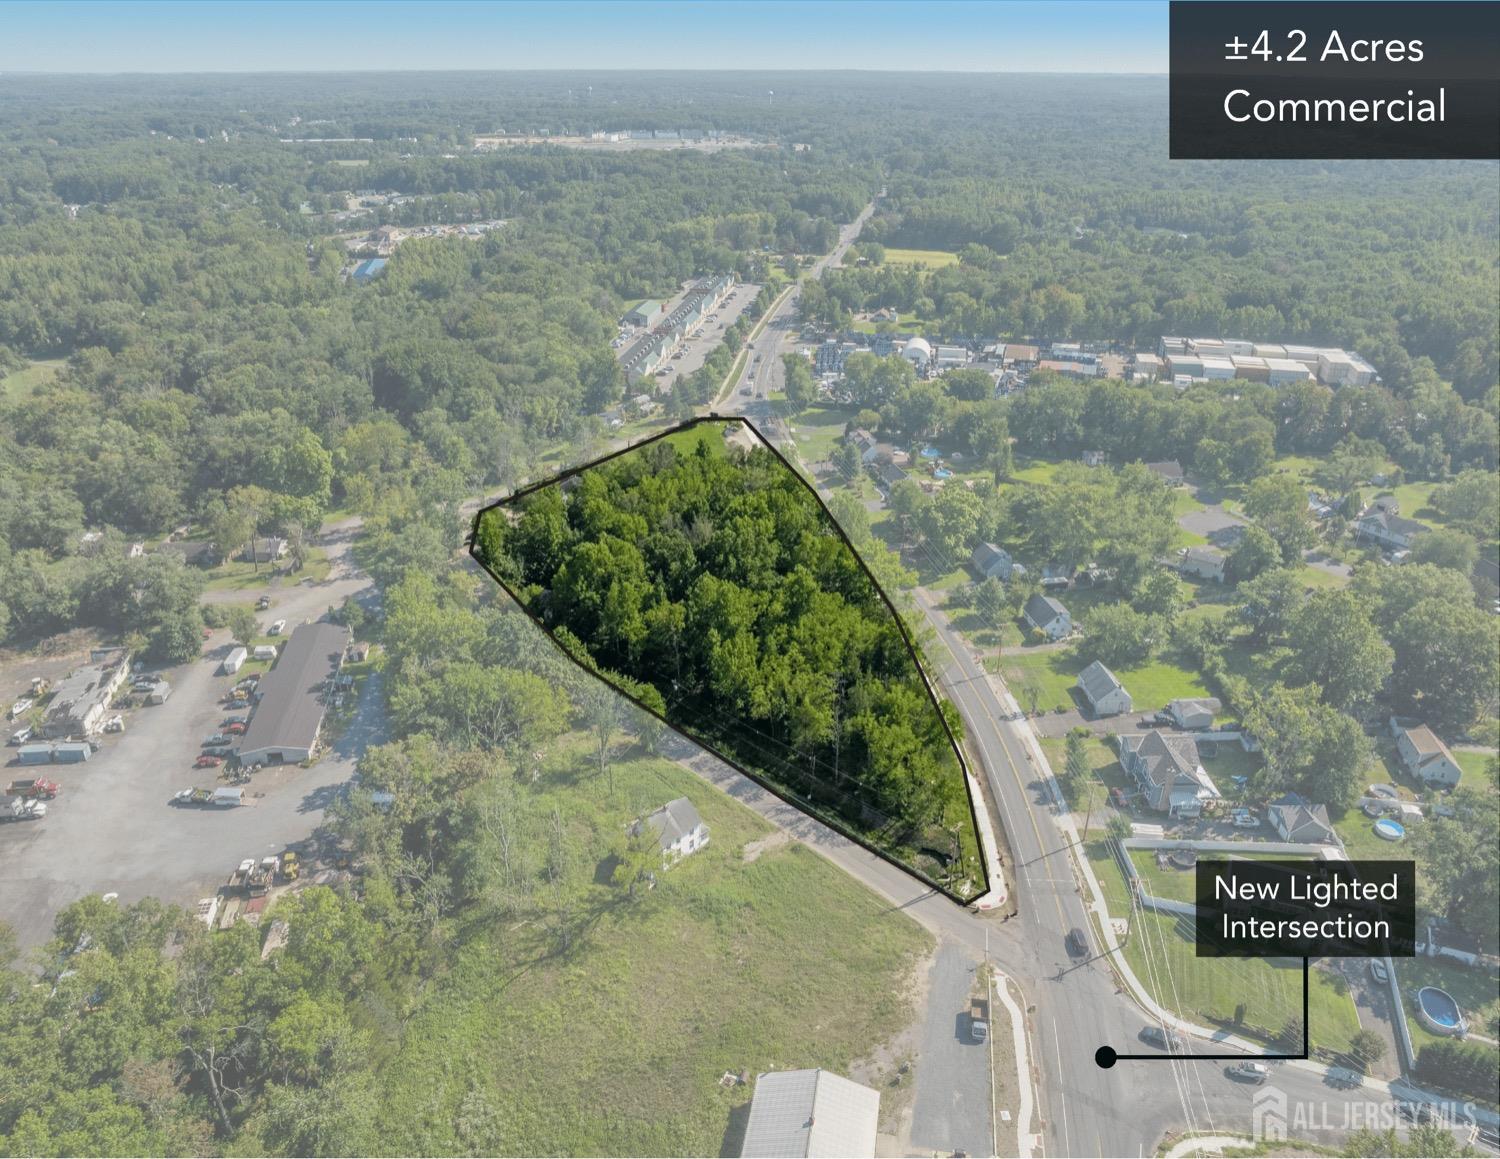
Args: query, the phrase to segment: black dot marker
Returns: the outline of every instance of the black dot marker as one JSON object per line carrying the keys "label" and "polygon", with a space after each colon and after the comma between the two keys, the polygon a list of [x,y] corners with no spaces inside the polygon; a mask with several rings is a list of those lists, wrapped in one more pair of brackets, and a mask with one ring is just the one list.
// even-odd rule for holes
{"label": "black dot marker", "polygon": [[1105,1045],[1098,1048],[1095,1053],[1095,1062],[1101,1069],[1110,1069],[1115,1065],[1118,1059],[1117,1052],[1113,1047]]}

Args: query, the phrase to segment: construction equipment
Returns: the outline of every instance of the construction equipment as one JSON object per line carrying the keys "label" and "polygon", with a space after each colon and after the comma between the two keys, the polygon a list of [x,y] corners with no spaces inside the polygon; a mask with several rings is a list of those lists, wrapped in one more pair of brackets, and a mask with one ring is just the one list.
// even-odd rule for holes
{"label": "construction equipment", "polygon": [[300,875],[300,863],[296,851],[288,850],[283,853],[281,858],[280,875],[284,881],[289,882],[297,880]]}
{"label": "construction equipment", "polygon": [[47,804],[35,798],[7,797],[0,799],[0,822],[39,820],[45,817],[47,810]]}
{"label": "construction equipment", "polygon": [[6,789],[6,793],[29,799],[53,800],[58,794],[61,786],[56,782],[40,777],[26,777],[11,782]]}
{"label": "construction equipment", "polygon": [[278,858],[273,855],[269,855],[253,866],[248,877],[248,886],[251,897],[264,896],[274,882],[278,865]]}

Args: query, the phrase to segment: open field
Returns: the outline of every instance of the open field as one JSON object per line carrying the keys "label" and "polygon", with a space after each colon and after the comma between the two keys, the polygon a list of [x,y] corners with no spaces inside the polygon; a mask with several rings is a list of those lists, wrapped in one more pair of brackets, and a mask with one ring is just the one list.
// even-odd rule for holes
{"label": "open field", "polygon": [[562,816],[571,857],[608,843],[628,818],[679,796],[689,796],[711,829],[711,844],[659,878],[657,888],[631,904],[608,904],[620,891],[592,886],[575,908],[593,915],[571,953],[548,954],[544,930],[502,923],[466,931],[464,948],[409,1021],[385,1024],[378,1135],[391,1153],[640,1154],[721,1154],[733,1110],[748,1101],[752,1087],[719,1087],[723,1073],[823,1066],[843,1073],[911,1020],[906,977],[931,946],[929,935],[800,844],[767,845],[748,861],[747,846],[773,831],[758,817],[684,770],[655,758],[616,760],[613,796],[598,779],[574,775],[591,760],[580,745],[554,759],[533,795]]}
{"label": "open field", "polygon": [[[1050,711],[1059,706],[1074,708],[1075,704],[1071,691],[1078,674],[1091,660],[1085,648],[1080,654],[1073,649],[1002,655],[997,662],[1002,675],[1024,707],[1031,707],[1026,689],[1034,687],[1038,692],[1036,704],[1039,711]],[[1198,674],[1162,659],[1141,666],[1114,670],[1116,675],[1133,698],[1135,712],[1160,709],[1172,699],[1210,695]]]}
{"label": "open field", "polygon": [[27,368],[7,374],[0,380],[0,399],[8,401],[26,397],[38,388],[54,380],[67,364],[67,359],[50,359],[46,360],[32,360]]}
{"label": "open field", "polygon": [[930,269],[938,269],[958,263],[960,257],[955,253],[950,251],[911,249],[885,248],[885,263],[895,265],[923,265]]}
{"label": "open field", "polygon": [[[236,560],[205,570],[204,591],[219,591],[260,588],[267,586],[287,564],[284,559],[278,563],[253,564]],[[283,585],[287,583],[296,584],[303,581],[318,583],[327,578],[331,565],[326,552],[316,547],[307,547],[305,554],[304,568],[296,573],[284,572],[280,577]]]}
{"label": "open field", "polygon": [[[1087,854],[1106,896],[1112,916],[1128,916],[1131,929],[1122,951],[1135,974],[1161,1004],[1198,1023],[1221,1028],[1271,1045],[1290,1020],[1301,1015],[1302,969],[1301,961],[1197,958],[1189,924],[1148,911],[1131,913],[1123,873],[1102,840],[1089,843]],[[1315,1051],[1344,1052],[1360,1024],[1346,984],[1339,976],[1314,969],[1309,998],[1311,1041]],[[1242,1021],[1236,1022],[1236,1013],[1242,1009]]]}

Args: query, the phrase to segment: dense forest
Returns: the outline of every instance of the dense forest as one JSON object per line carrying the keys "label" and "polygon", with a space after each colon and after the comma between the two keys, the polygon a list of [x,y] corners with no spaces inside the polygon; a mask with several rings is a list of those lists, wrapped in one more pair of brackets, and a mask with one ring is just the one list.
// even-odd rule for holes
{"label": "dense forest", "polygon": [[646,446],[484,513],[476,530],[476,554],[571,653],[670,722],[873,845],[968,898],[984,891],[968,797],[953,746],[897,618],[804,481],[767,449],[723,446],[738,425],[709,423]]}

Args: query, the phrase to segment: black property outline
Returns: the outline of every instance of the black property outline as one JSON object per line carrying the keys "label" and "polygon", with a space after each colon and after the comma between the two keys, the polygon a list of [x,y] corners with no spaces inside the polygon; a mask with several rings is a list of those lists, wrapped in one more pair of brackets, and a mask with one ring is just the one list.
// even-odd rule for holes
{"label": "black property outline", "polygon": [[[973,777],[960,745],[948,723],[916,647],[901,616],[819,493],[746,416],[710,414],[684,421],[661,432],[536,483],[529,484],[481,508],[475,513],[467,543],[469,554],[564,656],[595,679],[697,746],[711,754],[787,804],[960,905],[969,906],[991,891],[989,867],[970,782]],[[483,516],[543,489],[556,486],[573,477],[666,438],[706,424],[724,426],[740,422],[773,455],[808,492],[857,563],[888,610],[909,653],[960,767],[984,887],[970,897],[963,897],[912,866],[899,861],[839,823],[811,811],[760,776],[698,738],[692,736],[573,656],[525,605],[513,590],[477,553],[477,535]]]}
{"label": "black property outline", "polygon": [[1304,956],[1302,960],[1303,966],[1303,1002],[1302,1006],[1303,1044],[1301,1052],[1296,1054],[1265,1054],[1257,1055],[1235,1054],[1196,1054],[1120,1053],[1106,1045],[1099,1048],[1095,1055],[1096,1064],[1103,1069],[1109,1069],[1119,1061],[1269,1061],[1310,1060],[1310,958]]}

